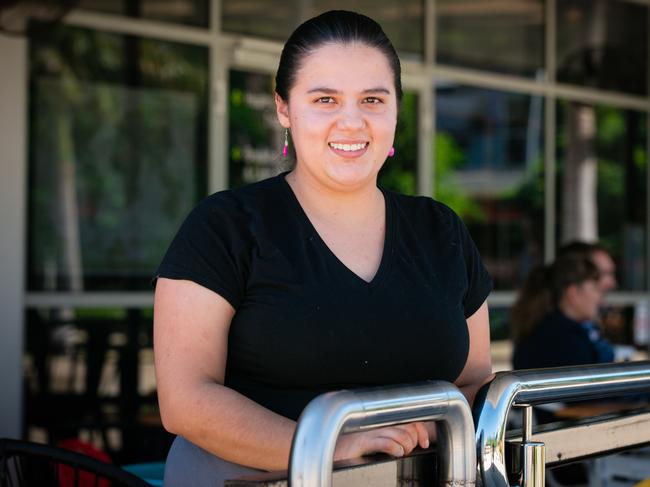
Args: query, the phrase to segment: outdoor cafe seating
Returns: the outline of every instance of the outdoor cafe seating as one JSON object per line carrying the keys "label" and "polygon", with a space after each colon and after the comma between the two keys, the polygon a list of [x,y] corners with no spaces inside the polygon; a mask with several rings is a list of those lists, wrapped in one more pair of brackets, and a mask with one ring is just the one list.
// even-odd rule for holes
{"label": "outdoor cafe seating", "polygon": [[[228,487],[309,487],[408,486],[415,487],[434,486],[537,487],[558,485],[548,468],[589,459],[591,472],[587,487],[604,487],[643,486],[650,474],[650,408],[648,404],[631,409],[619,408],[604,414],[600,405],[585,415],[585,405],[579,415],[569,405],[565,414],[573,419],[540,425],[534,424],[532,406],[549,403],[591,400],[609,400],[626,395],[650,392],[650,361],[498,372],[479,392],[472,411],[464,397],[454,385],[440,381],[326,393],[314,399],[302,413],[294,436],[288,471],[254,475],[225,481]],[[436,421],[438,436],[436,445],[426,450],[417,450],[403,459],[379,455],[333,464],[334,446],[339,435],[370,428],[405,423],[411,421]],[[1,440],[0,447],[0,486],[32,484],[6,482],[8,472],[15,474],[16,466],[7,460],[15,451],[33,453],[48,458],[49,463],[75,465],[68,457],[49,447],[24,446],[21,442]],[[133,480],[132,476],[124,475],[124,486],[154,485]],[[107,466],[91,470],[112,475],[117,467]],[[97,467],[97,461],[81,462],[81,468]],[[509,418],[518,416],[520,427],[514,429]]]}

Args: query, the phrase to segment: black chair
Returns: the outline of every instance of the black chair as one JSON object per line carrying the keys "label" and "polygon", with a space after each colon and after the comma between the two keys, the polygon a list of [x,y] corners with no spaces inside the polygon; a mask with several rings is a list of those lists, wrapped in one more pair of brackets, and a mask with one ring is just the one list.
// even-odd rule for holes
{"label": "black chair", "polygon": [[25,486],[80,487],[152,487],[149,483],[118,467],[70,450],[25,441],[9,439],[0,439],[0,487],[21,487]]}

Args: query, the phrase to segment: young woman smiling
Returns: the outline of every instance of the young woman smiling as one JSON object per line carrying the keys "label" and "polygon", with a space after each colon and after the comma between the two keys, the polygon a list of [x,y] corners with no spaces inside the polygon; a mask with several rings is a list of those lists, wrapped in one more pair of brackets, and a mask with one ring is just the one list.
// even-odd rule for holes
{"label": "young woman smiling", "polygon": [[[276,101],[278,121],[291,135],[297,163],[292,171],[237,190],[220,192],[204,200],[186,219],[158,270],[154,314],[156,366],[161,414],[165,427],[178,435],[167,459],[165,485],[220,485],[227,479],[259,469],[286,469],[296,419],[309,400],[329,390],[435,379],[455,382],[470,400],[491,372],[487,299],[492,283],[463,224],[449,208],[429,198],[402,196],[377,187],[378,172],[391,153],[401,96],[400,65],[395,50],[377,23],[353,12],[331,11],[307,21],[294,32],[285,45],[276,76]],[[434,431],[430,424],[416,423],[341,436],[334,459],[352,458],[377,451],[401,457],[418,446],[427,448]]]}

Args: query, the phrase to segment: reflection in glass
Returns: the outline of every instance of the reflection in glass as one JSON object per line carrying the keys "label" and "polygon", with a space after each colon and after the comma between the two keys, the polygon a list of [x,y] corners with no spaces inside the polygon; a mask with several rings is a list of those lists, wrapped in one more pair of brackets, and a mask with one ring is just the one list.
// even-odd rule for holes
{"label": "reflection in glass", "polygon": [[542,76],[544,63],[544,0],[517,0],[505,2],[496,0],[438,0],[436,4],[437,36],[437,61],[441,63],[531,77]]}
{"label": "reflection in glass", "polygon": [[[302,21],[328,10],[341,9],[350,11],[351,3],[338,0],[317,0],[312,2],[290,1],[236,0],[223,0],[222,5],[222,28],[228,32],[268,38],[284,41],[288,36]],[[397,49],[403,53],[410,53],[420,56],[423,50],[423,20],[424,9],[422,0],[404,0],[398,4],[391,0],[364,0],[354,3],[354,11],[370,16],[380,24]]]}
{"label": "reflection in glass", "polygon": [[281,154],[284,141],[284,130],[277,120],[273,95],[274,85],[272,75],[231,70],[230,74],[229,115],[229,187],[237,187],[267,178],[289,169],[292,163],[291,158],[284,159]]}
{"label": "reflection in glass", "polygon": [[646,200],[647,196],[646,173],[646,114],[602,106],[593,106],[572,102],[561,102],[558,111],[558,189],[559,203],[557,208],[558,236],[561,244],[572,240],[599,241],[611,251],[618,266],[618,281],[621,288],[631,290],[645,289],[646,277]]}
{"label": "reflection in glass", "polygon": [[280,1],[252,0],[223,0],[221,4],[222,18],[222,29],[227,32],[279,40],[285,40],[292,31],[300,24],[300,20],[304,13],[304,8],[295,0]]}
{"label": "reflection in glass", "polygon": [[209,27],[209,10],[210,0],[122,0],[118,1],[112,0],[80,0],[79,7],[86,9],[138,18],[162,21],[199,27]]}
{"label": "reflection in glass", "polygon": [[394,143],[395,155],[386,160],[380,172],[378,182],[383,187],[400,193],[414,195],[417,190],[417,174],[418,146],[417,142],[418,130],[418,97],[415,93],[405,92],[401,103]]}
{"label": "reflection in glass", "polygon": [[[419,55],[423,53],[424,40],[423,36],[424,20],[424,0],[401,0],[397,2],[393,0],[359,0],[354,2],[353,10],[370,17],[379,23],[397,50],[402,54],[409,53]],[[339,0],[314,0],[309,15],[314,15],[329,10],[340,9],[351,10],[351,3]]]}
{"label": "reflection in glass", "polygon": [[516,289],[529,270],[542,261],[544,185],[542,138],[543,105],[542,98],[438,82],[436,89],[436,118],[437,134],[435,144],[435,197],[453,208],[464,220],[498,289]]}
{"label": "reflection in glass", "polygon": [[605,307],[601,314],[601,321],[603,332],[607,339],[615,345],[616,360],[626,360],[637,359],[636,354],[636,348],[645,349],[650,345],[650,329],[648,326],[648,317],[649,311],[647,301],[642,301],[635,304],[627,305],[610,305]]}
{"label": "reflection in glass", "polygon": [[165,457],[173,436],[165,431],[161,424],[157,402],[153,355],[153,313],[151,309],[95,308],[39,308],[26,310],[25,329],[25,348],[23,358],[25,405],[25,428],[28,438],[54,443],[64,438],[79,437],[83,432],[93,434],[100,447],[119,463],[129,463],[158,460]]}
{"label": "reflection in glass", "polygon": [[[510,307],[494,305],[496,306],[490,306],[489,312],[490,316],[490,337],[492,341],[508,340],[511,338],[510,321]],[[508,362],[510,361],[509,355],[507,358]]]}
{"label": "reflection in glass", "polygon": [[564,0],[557,3],[557,77],[558,81],[636,94],[647,94],[648,38],[648,6],[637,2],[617,0]]}
{"label": "reflection in glass", "polygon": [[29,289],[36,290],[148,289],[150,278],[183,218],[204,192],[205,130],[206,120],[207,50],[200,48],[63,27],[32,43],[31,62],[31,94],[29,224]]}

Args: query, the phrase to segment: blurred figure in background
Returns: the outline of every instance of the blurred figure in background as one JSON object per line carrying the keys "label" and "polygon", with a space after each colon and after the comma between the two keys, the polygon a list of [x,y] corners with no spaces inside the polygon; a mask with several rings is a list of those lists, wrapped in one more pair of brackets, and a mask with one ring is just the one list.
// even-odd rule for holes
{"label": "blurred figure in background", "polygon": [[531,271],[511,311],[511,320],[514,342],[513,365],[514,369],[536,368],[609,362],[614,360],[614,351],[612,346],[600,333],[595,323],[603,296],[603,289],[599,270],[593,260],[583,255],[570,253],[561,256],[551,265],[541,266]]}
{"label": "blurred figure in background", "polygon": [[590,258],[597,268],[600,274],[599,283],[603,296],[617,287],[616,268],[614,261],[607,249],[603,246],[597,243],[591,243],[580,241],[572,241],[560,247],[557,254],[558,257],[573,255]]}
{"label": "blurred figure in background", "polygon": [[[574,241],[558,249],[558,257],[553,264],[536,268],[529,274],[511,311],[511,325],[515,344],[512,362],[514,369],[523,369],[610,362],[615,360],[614,346],[602,335],[599,324],[599,317],[605,294],[617,287],[614,261],[608,251],[599,244]],[[589,468],[584,462],[547,470],[547,478],[552,478],[555,485],[587,485],[589,481]],[[540,423],[547,423],[558,419],[554,413],[562,404],[546,404],[534,408],[535,418]]]}
{"label": "blurred figure in background", "polygon": [[[558,256],[574,255],[588,257],[597,267],[600,274],[599,285],[603,294],[603,302],[601,302],[599,316],[594,322],[593,333],[603,334],[609,340],[615,343],[629,343],[632,333],[626,326],[631,317],[625,317],[625,308],[618,306],[604,306],[605,295],[609,292],[616,289],[618,285],[616,274],[616,266],[610,253],[605,247],[598,243],[578,241],[571,241],[558,249]],[[615,345],[616,360],[629,360],[634,349],[630,346]]]}

